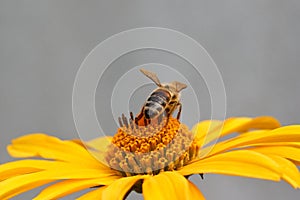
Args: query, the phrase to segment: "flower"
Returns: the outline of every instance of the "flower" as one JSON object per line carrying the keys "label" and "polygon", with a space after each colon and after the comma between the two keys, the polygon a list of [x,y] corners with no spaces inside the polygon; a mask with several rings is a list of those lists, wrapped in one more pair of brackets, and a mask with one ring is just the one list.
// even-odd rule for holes
{"label": "flower", "polygon": [[[98,138],[88,142],[82,142],[78,140],[63,140],[41,133],[30,134],[16,139],[7,148],[10,155],[19,158],[27,158],[0,165],[0,199],[8,199],[21,193],[46,184],[52,183],[38,194],[34,199],[56,199],[84,189],[91,188],[88,192],[77,199],[123,199],[132,190],[143,193],[145,199],[205,199],[199,189],[187,178],[193,174],[204,174],[212,173],[255,178],[277,181],[284,180],[295,188],[300,188],[300,174],[296,166],[300,164],[300,125],[293,125],[281,127],[278,121],[272,117],[265,116],[254,118],[241,117],[237,118],[230,118],[224,121],[210,120],[197,123],[191,131],[177,120],[170,118],[166,126],[138,127],[126,122],[122,124],[113,138],[108,137]],[[238,133],[230,137],[231,133]]]}

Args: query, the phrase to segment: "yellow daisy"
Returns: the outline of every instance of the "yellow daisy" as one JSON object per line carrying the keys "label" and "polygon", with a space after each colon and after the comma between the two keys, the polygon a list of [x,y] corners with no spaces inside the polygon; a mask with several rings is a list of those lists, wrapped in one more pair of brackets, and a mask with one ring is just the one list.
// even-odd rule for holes
{"label": "yellow daisy", "polygon": [[[240,118],[231,118],[224,121],[209,120],[197,123],[191,131],[184,125],[174,118],[170,118],[166,126],[137,127],[124,121],[113,138],[108,137],[100,138],[87,142],[82,142],[78,140],[63,140],[41,133],[30,134],[16,139],[7,148],[11,156],[19,158],[27,158],[0,165],[0,199],[9,199],[24,192],[49,183],[49,186],[40,192],[34,199],[38,200],[57,199],[78,191],[90,188],[89,192],[78,198],[86,200],[103,199],[107,200],[123,199],[132,191],[141,192],[146,200],[153,199],[205,199],[199,189],[187,178],[193,174],[206,174],[213,173],[256,178],[277,181],[284,180],[295,188],[300,188],[300,175],[297,167],[300,163],[300,125],[296,125],[281,127],[278,121],[271,117],[265,117],[249,118],[244,117]],[[239,133],[230,137],[231,133]]]}

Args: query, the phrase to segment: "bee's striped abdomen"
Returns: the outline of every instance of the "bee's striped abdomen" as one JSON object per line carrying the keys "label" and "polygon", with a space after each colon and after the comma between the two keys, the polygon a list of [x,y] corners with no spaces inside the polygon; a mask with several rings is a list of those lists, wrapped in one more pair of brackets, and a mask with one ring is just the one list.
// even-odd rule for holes
{"label": "bee's striped abdomen", "polygon": [[160,89],[154,91],[146,101],[144,110],[145,118],[150,119],[154,118],[160,115],[163,111],[170,100],[171,96],[171,95],[168,91]]}

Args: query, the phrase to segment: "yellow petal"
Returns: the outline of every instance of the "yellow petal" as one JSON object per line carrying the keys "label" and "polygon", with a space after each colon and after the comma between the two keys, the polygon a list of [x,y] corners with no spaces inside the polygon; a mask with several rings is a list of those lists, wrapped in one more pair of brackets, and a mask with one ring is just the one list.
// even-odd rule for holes
{"label": "yellow petal", "polygon": [[204,139],[204,137],[215,137],[210,135],[219,135],[221,134],[220,131],[224,124],[224,122],[219,120],[204,120],[206,121],[201,121],[201,122],[197,124],[192,128],[192,132],[193,132],[195,136],[194,137],[199,140]]}
{"label": "yellow petal", "polygon": [[269,116],[260,116],[262,117],[250,118],[229,118],[229,119],[225,121],[224,129],[223,132],[227,134],[229,133],[238,132],[245,132],[249,130],[256,129],[274,129],[280,127],[280,124],[277,119],[274,118]]}
{"label": "yellow petal", "polygon": [[263,130],[257,130],[259,131],[255,131],[251,132],[251,134],[246,133],[236,137],[231,138],[227,140],[217,143],[212,146],[209,146],[202,149],[200,153],[200,157],[207,157],[236,148],[240,148],[250,146],[248,145],[252,146],[256,144],[258,144],[254,142],[262,139],[261,138],[265,136],[268,132],[269,131]]}
{"label": "yellow petal", "polygon": [[279,164],[281,168],[283,173],[282,178],[291,185],[295,188],[300,188],[300,174],[298,168],[290,161],[286,159],[279,156],[270,156],[271,158]]}
{"label": "yellow petal", "polygon": [[108,136],[104,137],[101,137],[85,142],[79,139],[73,139],[72,141],[84,147],[91,148],[98,151],[102,152],[106,151],[108,145],[111,144],[112,138],[114,137]]}
{"label": "yellow petal", "polygon": [[275,118],[267,116],[261,116],[263,117],[251,118],[244,117],[234,118],[230,118],[224,121],[224,123],[221,121],[216,120],[208,121],[201,122],[194,127],[193,131],[195,134],[196,139],[198,139],[200,144],[204,145],[209,143],[214,140],[232,133],[239,132],[244,132],[253,129],[272,129],[280,127],[280,124]]}
{"label": "yellow petal", "polygon": [[55,199],[63,197],[70,194],[81,190],[95,186],[105,185],[109,185],[110,184],[117,179],[121,178],[117,176],[108,176],[110,177],[105,177],[98,179],[88,179],[70,180],[62,181],[52,185],[43,190],[38,196],[33,199],[36,200]]}
{"label": "yellow petal", "polygon": [[[69,162],[75,162],[80,163],[83,165],[93,166],[97,166],[101,165],[86,149],[79,145],[71,141],[62,141],[57,138],[43,134],[36,133],[38,134],[32,134],[20,137],[12,141],[12,144],[7,147],[8,151],[12,156],[17,157],[42,157],[48,159],[52,159]],[[82,162],[83,159],[86,162]]]}
{"label": "yellow petal", "polygon": [[103,189],[104,191],[107,187],[108,186],[103,186],[99,188],[89,192],[76,199],[77,200],[105,200],[102,197]]}
{"label": "yellow petal", "polygon": [[287,146],[299,147],[300,141],[300,127],[298,124],[293,126],[287,126],[279,128],[272,130],[261,130],[249,132],[227,140],[218,143],[213,146],[206,147],[200,152],[201,156],[209,156],[235,148],[241,148],[255,146],[264,146],[262,145],[271,146],[277,146],[280,144]]}
{"label": "yellow petal", "polygon": [[52,161],[40,160],[18,160],[20,161],[15,161],[7,163],[0,165],[0,180],[4,180],[11,177],[30,173],[40,171],[49,168],[53,163]]}
{"label": "yellow petal", "polygon": [[136,176],[126,177],[119,179],[115,181],[102,191],[102,199],[109,200],[123,200],[124,197],[134,184],[139,180],[146,178],[149,175],[138,175]]}
{"label": "yellow petal", "polygon": [[106,153],[108,149],[108,147],[111,143],[112,139],[112,137],[100,137],[102,138],[97,138],[95,139],[84,143],[85,146],[90,149],[90,151],[91,155],[95,158],[100,162],[106,165],[108,165],[106,159],[105,160]]}
{"label": "yellow petal", "polygon": [[191,200],[196,199],[201,200],[205,200],[205,198],[198,188],[191,182],[189,181],[188,180],[189,184],[189,188],[190,198]]}
{"label": "yellow petal", "polygon": [[98,169],[92,169],[78,168],[74,165],[57,163],[57,166],[53,165],[48,168],[47,170],[18,176],[10,178],[0,182],[0,199],[7,199],[26,191],[53,181],[67,179],[76,179],[103,178],[112,177],[114,176],[113,171],[106,171]]}
{"label": "yellow petal", "polygon": [[289,125],[291,126],[286,126],[270,131],[270,134],[263,137],[263,141],[268,142],[300,142],[300,125]]}
{"label": "yellow petal", "polygon": [[262,146],[282,146],[291,147],[300,148],[300,142],[273,142],[267,143],[261,142],[263,143],[255,143],[250,145],[253,146],[259,146],[257,147]]}
{"label": "yellow petal", "polygon": [[91,140],[85,143],[89,148],[93,148],[97,150],[98,151],[103,152],[107,150],[107,147],[110,143],[111,145],[112,137],[108,136],[106,137],[102,137]]}
{"label": "yellow petal", "polygon": [[280,170],[280,166],[273,160],[267,156],[253,151],[247,150],[236,150],[234,151],[228,152],[216,155],[211,157],[196,161],[185,166],[181,169],[179,171],[182,175],[186,175],[204,173],[213,173],[229,175],[242,176],[248,177],[265,179],[270,180],[279,181],[282,173]]}
{"label": "yellow petal", "polygon": [[268,146],[264,147],[257,147],[251,148],[251,150],[259,152],[263,154],[267,154],[279,156],[285,158],[286,158],[300,162],[300,150],[299,148],[283,146]]}
{"label": "yellow petal", "polygon": [[201,193],[194,184],[193,184],[177,172],[173,171],[175,172],[164,172],[157,174],[159,175],[149,177],[144,180],[143,187],[143,193],[145,200],[153,200],[151,199],[160,200],[164,200],[168,199],[173,200],[181,200],[183,199],[188,200],[192,200],[196,199],[203,200],[205,199]]}

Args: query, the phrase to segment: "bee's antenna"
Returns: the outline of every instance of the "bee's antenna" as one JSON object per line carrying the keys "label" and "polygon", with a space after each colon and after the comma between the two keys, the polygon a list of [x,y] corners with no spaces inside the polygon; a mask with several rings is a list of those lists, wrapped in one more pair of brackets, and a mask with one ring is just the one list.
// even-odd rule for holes
{"label": "bee's antenna", "polygon": [[155,73],[151,72],[141,68],[140,71],[146,76],[152,80],[156,85],[160,87],[162,86],[160,82],[160,81]]}

